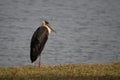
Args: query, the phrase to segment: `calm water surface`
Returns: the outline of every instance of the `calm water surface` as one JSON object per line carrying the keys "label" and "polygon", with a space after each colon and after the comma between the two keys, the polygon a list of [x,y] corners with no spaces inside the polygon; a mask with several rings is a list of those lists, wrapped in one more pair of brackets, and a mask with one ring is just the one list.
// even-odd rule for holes
{"label": "calm water surface", "polygon": [[22,66],[27,65],[31,65],[29,57],[30,45],[30,40],[34,31],[38,28],[41,23],[42,19],[48,20],[57,32],[56,34],[52,33],[49,37],[49,39],[43,52],[42,59],[42,64],[45,65],[49,65],[70,64],[83,64],[106,63],[119,62],[120,60],[120,0],[0,0],[0,67]]}

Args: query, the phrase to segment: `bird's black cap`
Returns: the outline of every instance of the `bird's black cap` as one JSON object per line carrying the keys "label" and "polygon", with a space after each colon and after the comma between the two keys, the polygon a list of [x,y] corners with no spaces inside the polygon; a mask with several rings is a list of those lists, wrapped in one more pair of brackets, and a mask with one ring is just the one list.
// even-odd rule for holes
{"label": "bird's black cap", "polygon": [[47,24],[49,24],[49,22],[47,21],[44,22]]}

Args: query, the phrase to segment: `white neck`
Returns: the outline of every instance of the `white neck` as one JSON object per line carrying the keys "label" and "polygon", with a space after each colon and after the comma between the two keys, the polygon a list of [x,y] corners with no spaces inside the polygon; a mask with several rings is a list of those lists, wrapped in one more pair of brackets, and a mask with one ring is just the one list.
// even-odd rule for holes
{"label": "white neck", "polygon": [[42,26],[47,28],[47,29],[50,35],[51,31],[51,30],[48,25],[45,24],[45,21],[42,21]]}
{"label": "white neck", "polygon": [[49,35],[51,33],[51,29],[46,25],[43,25],[48,29]]}

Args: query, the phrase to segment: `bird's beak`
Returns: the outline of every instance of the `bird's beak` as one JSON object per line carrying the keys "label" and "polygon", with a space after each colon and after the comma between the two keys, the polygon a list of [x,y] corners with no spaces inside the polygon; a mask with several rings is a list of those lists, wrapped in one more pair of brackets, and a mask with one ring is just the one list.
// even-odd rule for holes
{"label": "bird's beak", "polygon": [[48,26],[52,31],[56,33],[56,32],[49,24]]}

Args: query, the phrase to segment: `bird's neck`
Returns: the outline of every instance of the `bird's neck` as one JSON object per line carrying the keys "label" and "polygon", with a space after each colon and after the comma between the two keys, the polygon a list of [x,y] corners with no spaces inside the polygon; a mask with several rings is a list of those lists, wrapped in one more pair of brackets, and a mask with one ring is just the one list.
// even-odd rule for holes
{"label": "bird's neck", "polygon": [[42,26],[46,27],[50,35],[51,32],[51,29],[46,25],[43,24]]}

